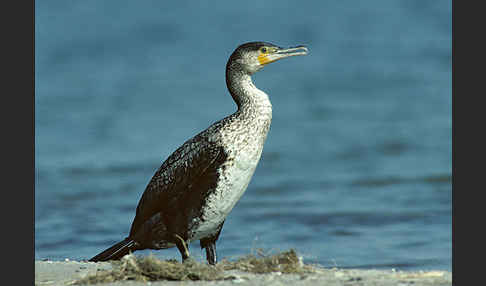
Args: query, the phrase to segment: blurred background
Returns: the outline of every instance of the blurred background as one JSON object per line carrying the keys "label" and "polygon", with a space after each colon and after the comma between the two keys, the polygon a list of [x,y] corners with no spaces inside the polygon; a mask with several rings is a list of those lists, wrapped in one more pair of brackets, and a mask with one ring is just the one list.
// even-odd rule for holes
{"label": "blurred background", "polygon": [[[87,259],[127,236],[139,198],[157,168],[182,143],[214,122],[234,112],[237,108],[226,89],[224,74],[227,58],[239,44],[250,41],[267,41],[283,47],[306,44],[310,55],[278,61],[253,76],[255,85],[269,94],[273,107],[273,120],[260,163],[245,194],[227,219],[217,245],[220,258],[234,258],[262,248],[269,252],[294,248],[309,262],[329,267],[394,268],[403,270],[434,269],[451,270],[451,168],[451,120],[451,1],[316,1],[312,2],[286,1],[131,1],[35,1],[35,260]],[[162,259],[181,258],[176,249],[136,252],[142,255],[152,253]],[[194,258],[204,262],[205,255],[196,242],[189,247]]]}

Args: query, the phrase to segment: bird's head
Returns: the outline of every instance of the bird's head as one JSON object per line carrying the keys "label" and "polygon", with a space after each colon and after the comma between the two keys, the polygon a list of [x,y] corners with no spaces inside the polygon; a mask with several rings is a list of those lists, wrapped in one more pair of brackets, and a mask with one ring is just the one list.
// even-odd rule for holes
{"label": "bird's head", "polygon": [[262,42],[250,42],[241,45],[237,48],[230,57],[227,68],[237,68],[250,75],[258,71],[268,64],[274,62],[283,58],[300,55],[307,55],[308,49],[304,46],[300,46],[289,48],[282,48],[270,43]]}

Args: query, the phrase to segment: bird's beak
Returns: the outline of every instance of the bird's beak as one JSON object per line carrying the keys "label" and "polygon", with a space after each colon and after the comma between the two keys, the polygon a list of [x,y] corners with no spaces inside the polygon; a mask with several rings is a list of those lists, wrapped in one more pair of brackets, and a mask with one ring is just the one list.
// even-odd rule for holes
{"label": "bird's beak", "polygon": [[291,57],[292,56],[305,55],[309,52],[308,51],[307,47],[303,46],[296,46],[298,47],[294,47],[285,49],[277,47],[268,52],[267,54],[263,54],[258,57],[260,62],[260,64],[265,65],[274,62],[283,58]]}

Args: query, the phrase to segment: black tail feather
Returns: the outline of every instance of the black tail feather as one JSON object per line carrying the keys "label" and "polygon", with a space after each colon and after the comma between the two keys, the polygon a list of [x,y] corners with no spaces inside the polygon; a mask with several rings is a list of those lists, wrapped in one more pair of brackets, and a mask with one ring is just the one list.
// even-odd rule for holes
{"label": "black tail feather", "polygon": [[107,249],[90,259],[89,261],[96,262],[100,261],[117,260],[121,258],[125,255],[129,253],[130,251],[134,251],[133,247],[135,243],[132,239],[128,238],[127,238],[122,241],[119,242]]}

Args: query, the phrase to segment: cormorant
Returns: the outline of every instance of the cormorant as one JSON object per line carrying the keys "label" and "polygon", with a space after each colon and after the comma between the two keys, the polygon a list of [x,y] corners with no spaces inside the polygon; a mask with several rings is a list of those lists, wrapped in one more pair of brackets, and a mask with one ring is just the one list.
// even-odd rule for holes
{"label": "cormorant", "polygon": [[236,112],[217,122],[187,141],[168,157],[156,172],[147,186],[138,204],[135,217],[128,236],[123,240],[90,259],[90,261],[103,261],[119,259],[130,252],[145,249],[163,249],[177,246],[184,262],[189,257],[188,242],[200,240],[200,246],[205,249],[208,263],[214,265],[217,261],[215,245],[227,216],[245,191],[259,161],[272,117],[272,106],[267,94],[255,87],[250,76],[268,64],[286,57],[307,54],[307,48],[303,46],[285,49],[267,42],[250,42],[240,45],[231,55],[226,66],[226,81],[227,87],[238,108]]}

